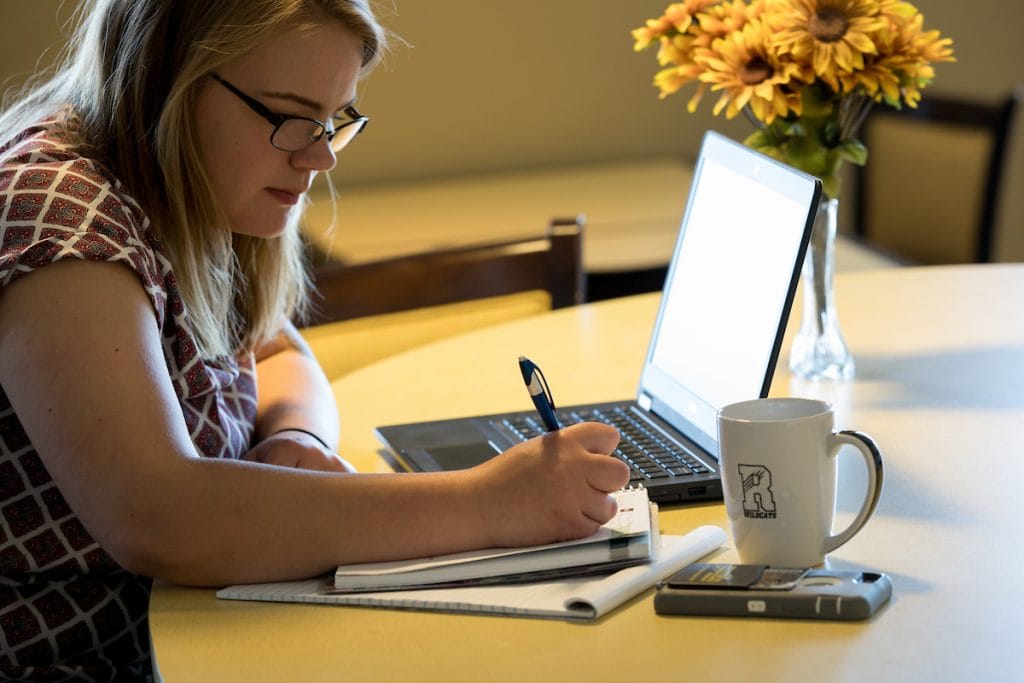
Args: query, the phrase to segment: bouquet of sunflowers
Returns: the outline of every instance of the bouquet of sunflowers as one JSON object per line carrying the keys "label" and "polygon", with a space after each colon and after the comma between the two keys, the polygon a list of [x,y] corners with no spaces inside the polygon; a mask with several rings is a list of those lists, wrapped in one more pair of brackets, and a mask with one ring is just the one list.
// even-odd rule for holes
{"label": "bouquet of sunflowers", "polygon": [[918,105],[922,89],[934,78],[933,62],[954,61],[951,40],[923,28],[923,17],[914,5],[900,0],[689,0],[669,5],[664,14],[632,32],[637,52],[657,43],[660,69],[653,79],[662,99],[691,83],[697,84],[687,108],[692,113],[708,91],[720,93],[712,111],[717,115],[724,111],[729,119],[743,111],[757,127],[745,144],[821,178],[826,196],[838,196],[838,171],[844,160],[863,165],[868,153],[856,135],[871,106],[878,101],[894,107]]}

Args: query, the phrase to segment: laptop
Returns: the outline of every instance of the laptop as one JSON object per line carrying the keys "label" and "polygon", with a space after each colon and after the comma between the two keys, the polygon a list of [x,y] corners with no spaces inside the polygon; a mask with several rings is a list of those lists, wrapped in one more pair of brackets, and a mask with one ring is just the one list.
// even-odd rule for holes
{"label": "laptop", "polygon": [[[651,499],[662,504],[722,498],[716,416],[721,407],[738,401],[767,396],[788,319],[821,190],[819,180],[711,131],[705,135],[695,164],[691,188],[639,382],[635,400],[556,408],[562,425],[588,419],[612,423],[624,435],[615,455],[631,465],[631,484],[645,486]],[[410,471],[445,471],[471,467],[544,430],[536,411],[519,412],[377,427],[377,436],[391,451],[393,466]]]}

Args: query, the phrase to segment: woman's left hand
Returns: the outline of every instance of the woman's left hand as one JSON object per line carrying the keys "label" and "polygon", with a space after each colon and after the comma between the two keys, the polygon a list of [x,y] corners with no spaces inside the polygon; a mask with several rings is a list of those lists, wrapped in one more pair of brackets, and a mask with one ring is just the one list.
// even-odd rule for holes
{"label": "woman's left hand", "polygon": [[327,449],[313,437],[300,431],[284,430],[267,436],[244,456],[244,460],[284,467],[332,472],[353,473],[357,470],[347,461],[339,455]]}

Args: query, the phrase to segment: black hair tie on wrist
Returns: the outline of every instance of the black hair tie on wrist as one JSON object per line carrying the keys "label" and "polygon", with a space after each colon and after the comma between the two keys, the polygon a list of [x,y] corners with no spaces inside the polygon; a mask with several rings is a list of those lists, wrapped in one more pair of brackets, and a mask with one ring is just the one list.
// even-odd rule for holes
{"label": "black hair tie on wrist", "polygon": [[333,452],[333,449],[320,437],[311,431],[301,428],[286,428],[280,429],[272,433],[271,436],[285,432],[299,432],[308,435],[322,445],[327,450]]}

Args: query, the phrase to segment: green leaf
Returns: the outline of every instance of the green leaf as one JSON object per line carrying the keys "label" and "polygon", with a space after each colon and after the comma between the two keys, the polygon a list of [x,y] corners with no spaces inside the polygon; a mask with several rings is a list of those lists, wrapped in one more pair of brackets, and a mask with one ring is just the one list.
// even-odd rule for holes
{"label": "green leaf", "polygon": [[858,140],[847,140],[837,148],[838,154],[841,160],[845,160],[857,165],[862,166],[867,162],[868,150],[864,144]]}
{"label": "green leaf", "polygon": [[774,144],[774,139],[770,132],[766,129],[759,128],[753,132],[744,140],[744,144],[754,149],[760,149]]}
{"label": "green leaf", "polygon": [[761,128],[756,130],[752,133],[744,140],[744,144],[760,152],[779,159],[780,149],[785,143],[785,138],[778,135],[777,132],[769,128]]}
{"label": "green leaf", "polygon": [[829,151],[814,135],[805,136],[792,138],[786,148],[786,154],[790,164],[813,175],[822,176],[830,171]]}

